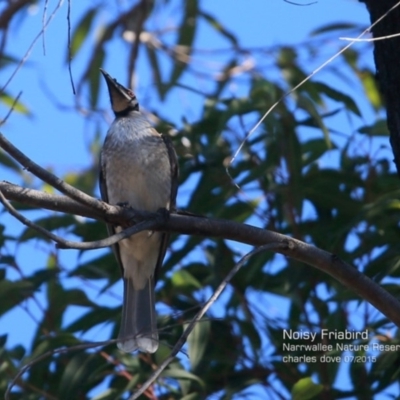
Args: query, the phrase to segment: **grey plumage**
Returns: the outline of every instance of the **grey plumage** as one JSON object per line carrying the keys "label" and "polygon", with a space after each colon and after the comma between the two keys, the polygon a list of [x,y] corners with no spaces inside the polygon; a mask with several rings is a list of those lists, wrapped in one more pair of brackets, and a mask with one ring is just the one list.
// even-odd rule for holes
{"label": "grey plumage", "polygon": [[[156,212],[159,208],[174,209],[177,190],[178,167],[175,152],[168,138],[159,134],[150,124],[140,111],[135,95],[128,89],[119,84],[101,69],[107,83],[111,102],[116,117],[107,134],[100,157],[100,189],[103,200],[111,204],[127,203],[135,209]],[[166,250],[168,235],[164,233],[144,231],[121,241],[112,247],[122,271],[124,283],[124,301],[118,347],[127,353],[137,349],[148,352],[155,352],[158,347],[158,338],[155,309],[154,288],[157,271],[161,266]],[[108,225],[109,235],[121,231],[121,227]]]}

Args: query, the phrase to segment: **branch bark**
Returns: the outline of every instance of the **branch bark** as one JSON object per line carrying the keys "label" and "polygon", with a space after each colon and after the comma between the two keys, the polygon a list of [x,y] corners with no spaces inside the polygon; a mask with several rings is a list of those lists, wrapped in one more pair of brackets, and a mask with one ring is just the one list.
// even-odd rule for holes
{"label": "branch bark", "polygon": [[10,142],[6,138],[5,136],[0,133],[0,147],[3,149],[16,160],[27,170],[42,180],[77,202],[85,205],[93,209],[94,212],[98,211],[98,215],[102,215],[105,208],[108,208],[107,204],[88,195],[78,190],[65,182],[53,174],[36,164]]}
{"label": "branch bark", "polygon": [[127,221],[138,223],[146,220],[143,229],[137,229],[136,232],[143,230],[151,230],[209,237],[217,237],[236,241],[255,246],[260,246],[274,243],[279,247],[274,251],[305,263],[328,274],[369,302],[400,328],[400,303],[397,299],[368,277],[359,272],[356,268],[346,263],[333,254],[303,242],[281,234],[248,225],[225,220],[176,214],[172,214],[167,218],[160,218],[159,214],[139,211],[129,208],[110,206],[104,209],[103,215],[65,196],[46,194],[37,190],[27,189],[2,181],[0,185],[0,189],[7,199],[57,211],[71,213],[72,209],[74,214],[118,224],[126,225]]}

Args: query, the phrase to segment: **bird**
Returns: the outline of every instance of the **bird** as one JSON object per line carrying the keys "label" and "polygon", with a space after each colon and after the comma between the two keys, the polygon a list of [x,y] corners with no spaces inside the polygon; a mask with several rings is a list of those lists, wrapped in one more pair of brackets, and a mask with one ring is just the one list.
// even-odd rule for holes
{"label": "bird", "polygon": [[[175,211],[179,173],[177,158],[174,148],[168,136],[159,134],[140,110],[138,101],[133,91],[120,84],[105,71],[100,69],[108,88],[111,105],[115,118],[108,130],[100,155],[100,172],[99,183],[102,200],[111,205],[127,205],[141,211],[156,212],[161,210]],[[130,353],[137,350],[154,354],[159,344],[156,320],[154,289],[158,273],[164,259],[169,239],[168,233],[149,231],[142,231],[113,245],[113,251],[121,270],[124,288],[121,325],[117,343],[118,348],[124,352]],[[108,235],[112,235],[123,230],[121,226],[107,224]]]}

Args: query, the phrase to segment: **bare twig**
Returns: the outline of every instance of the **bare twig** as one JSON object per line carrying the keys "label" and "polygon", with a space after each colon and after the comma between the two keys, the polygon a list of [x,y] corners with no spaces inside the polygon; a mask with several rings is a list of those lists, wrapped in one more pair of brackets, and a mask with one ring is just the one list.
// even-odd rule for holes
{"label": "bare twig", "polygon": [[253,250],[244,256],[233,268],[221,283],[210,298],[196,315],[190,322],[179,339],[174,346],[169,355],[140,387],[128,400],[135,400],[157,379],[167,366],[172,362],[183,346],[195,326],[200,320],[219,296],[233,277],[246,262],[254,255],[262,251],[270,250],[271,251],[275,251],[285,246],[281,243],[269,243],[271,244],[261,246]]}
{"label": "bare twig", "polygon": [[71,6],[71,2],[72,1],[68,0],[67,25],[68,24],[68,51],[68,68],[72,90],[74,95],[76,94],[74,82],[72,73],[71,64],[72,59],[71,48],[71,23],[70,18]]}
{"label": "bare twig", "polygon": [[319,2],[315,1],[308,3],[302,4],[287,0],[285,0],[283,1],[293,5],[300,6],[309,6],[317,3]]}
{"label": "bare twig", "polygon": [[43,30],[42,41],[43,55],[46,55],[46,50],[45,35],[44,31],[45,27],[45,23],[47,15],[48,1],[49,0],[45,0],[43,9],[42,20],[42,26]]}
{"label": "bare twig", "polygon": [[158,222],[152,219],[140,222],[135,225],[125,229],[120,232],[101,240],[94,241],[88,242],[78,242],[70,241],[62,239],[63,240],[58,242],[57,247],[61,249],[72,249],[89,250],[103,248],[111,246],[116,243],[135,234],[145,230],[154,230],[157,226]]}
{"label": "bare twig", "polygon": [[[61,6],[63,2],[63,0],[59,0],[58,4],[57,5],[40,31],[36,36],[29,47],[24,56],[20,61],[15,69],[9,78],[0,90],[0,93],[3,93],[16,74],[29,57],[30,54],[33,48],[37,41],[41,36],[42,35],[49,24],[54,17],[56,13]],[[20,2],[24,4],[24,1]]]}
{"label": "bare twig", "polygon": [[73,351],[82,350],[111,344],[117,342],[117,340],[109,340],[105,341],[92,343],[85,343],[74,346],[68,347],[64,347],[50,350],[32,360],[25,365],[18,371],[17,375],[13,378],[8,387],[6,391],[4,396],[5,400],[9,400],[11,391],[17,382],[18,379],[28,370],[34,365],[39,362],[53,355],[57,354],[61,354]]}
{"label": "bare twig", "polygon": [[8,119],[12,113],[14,109],[15,106],[19,100],[19,99],[22,94],[22,90],[21,93],[20,91],[14,100],[13,103],[7,113],[4,119],[0,121],[0,126],[4,124]]}
{"label": "bare twig", "polygon": [[[236,187],[240,189],[238,185],[235,182],[229,171],[230,166],[231,166],[237,157],[246,142],[249,138],[258,128],[272,111],[287,97],[308,81],[349,48],[355,43],[355,40],[351,40],[353,41],[347,45],[342,49],[336,53],[316,69],[312,72],[304,79],[293,88],[281,96],[264,114],[249,132],[248,132],[238,148],[230,160],[228,165],[226,168],[226,172],[230,179],[235,185]],[[400,5],[400,1],[392,7],[383,15],[361,33],[357,38],[358,39],[370,32],[372,28],[385,18],[386,16]]]}
{"label": "bare twig", "polygon": [[400,33],[395,33],[397,34],[388,35],[380,37],[366,38],[357,38],[341,37],[339,38],[340,40],[356,42],[371,42],[389,39],[394,38],[400,36]]}
{"label": "bare twig", "polygon": [[27,381],[21,380],[23,379],[18,379],[18,382],[15,383],[19,385],[18,386],[26,390],[29,390],[37,393],[42,396],[40,398],[51,400],[58,400],[57,397],[51,395],[45,391],[31,384]]}

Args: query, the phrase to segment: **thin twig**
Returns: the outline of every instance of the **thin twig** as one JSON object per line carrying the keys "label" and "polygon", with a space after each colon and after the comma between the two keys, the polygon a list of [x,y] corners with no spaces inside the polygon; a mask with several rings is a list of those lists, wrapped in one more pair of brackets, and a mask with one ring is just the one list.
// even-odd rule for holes
{"label": "thin twig", "polygon": [[41,389],[37,387],[25,380],[19,379],[17,383],[19,387],[23,388],[24,390],[28,390],[34,392],[42,396],[38,398],[41,398],[51,400],[58,400],[58,398],[54,396],[53,396]]}
{"label": "thin twig", "polygon": [[292,1],[286,0],[283,1],[293,5],[300,6],[308,6],[318,3],[317,1],[312,2],[304,4],[297,3]]}
{"label": "thin twig", "polygon": [[169,355],[142,385],[128,400],[135,400],[157,379],[167,366],[172,362],[183,346],[194,327],[217,299],[233,277],[246,262],[254,255],[262,251],[271,250],[276,250],[283,247],[283,243],[269,243],[271,244],[261,246],[253,250],[247,254],[237,263],[218,287],[213,294],[187,326],[183,333],[172,349]]}
{"label": "thin twig", "polygon": [[68,5],[67,9],[68,9],[67,15],[68,33],[67,38],[68,36],[68,68],[73,94],[76,95],[75,87],[72,72],[71,63],[72,59],[71,48],[71,23],[70,18],[71,6],[71,2],[72,1],[68,0]]}
{"label": "thin twig", "polygon": [[23,57],[9,78],[0,90],[0,93],[3,93],[16,74],[29,57],[30,54],[33,48],[37,41],[41,36],[42,35],[49,24],[54,17],[56,13],[61,6],[63,2],[63,0],[59,0],[59,1],[56,7],[45,24],[37,35],[34,39]]}
{"label": "thin twig", "polygon": [[58,242],[57,248],[64,249],[69,249],[90,250],[104,248],[111,246],[116,243],[122,240],[142,231],[149,230],[154,230],[157,228],[158,220],[149,220],[140,222],[115,234],[104,239],[88,242],[78,242],[70,241],[62,239],[62,241]]}
{"label": "thin twig", "polygon": [[341,37],[339,38],[340,40],[356,42],[371,42],[389,39],[394,38],[400,36],[400,33],[379,37],[367,38],[357,38]]}
{"label": "thin twig", "polygon": [[45,33],[44,28],[45,30],[45,24],[47,13],[48,4],[48,0],[45,0],[44,5],[42,17],[42,26],[43,32],[42,39],[43,55],[46,55],[46,50],[45,37]]}
{"label": "thin twig", "polygon": [[[304,79],[293,88],[289,91],[284,94],[269,108],[255,125],[246,135],[244,139],[230,160],[228,165],[226,168],[226,172],[230,179],[239,190],[240,188],[234,180],[229,171],[230,167],[233,163],[242,149],[244,145],[249,138],[258,128],[270,113],[287,97],[308,81],[335,59],[349,48],[356,42],[354,40],[331,57],[316,69],[312,72]],[[392,7],[383,15],[361,33],[357,38],[358,39],[370,32],[373,27],[386,17],[386,16],[400,5],[400,1]]]}
{"label": "thin twig", "polygon": [[12,105],[10,109],[8,111],[4,119],[0,122],[0,126],[2,126],[8,119],[14,110],[15,105],[16,105],[19,100],[20,96],[22,95],[22,91],[20,91],[14,100]]}
{"label": "thin twig", "polygon": [[110,340],[99,342],[86,343],[66,348],[65,347],[61,348],[53,349],[48,351],[29,362],[20,369],[17,374],[11,381],[5,393],[5,400],[9,400],[11,391],[20,377],[35,364],[53,355],[57,354],[61,354],[78,350],[88,349],[96,347],[108,345],[119,341],[115,339],[114,340]]}

